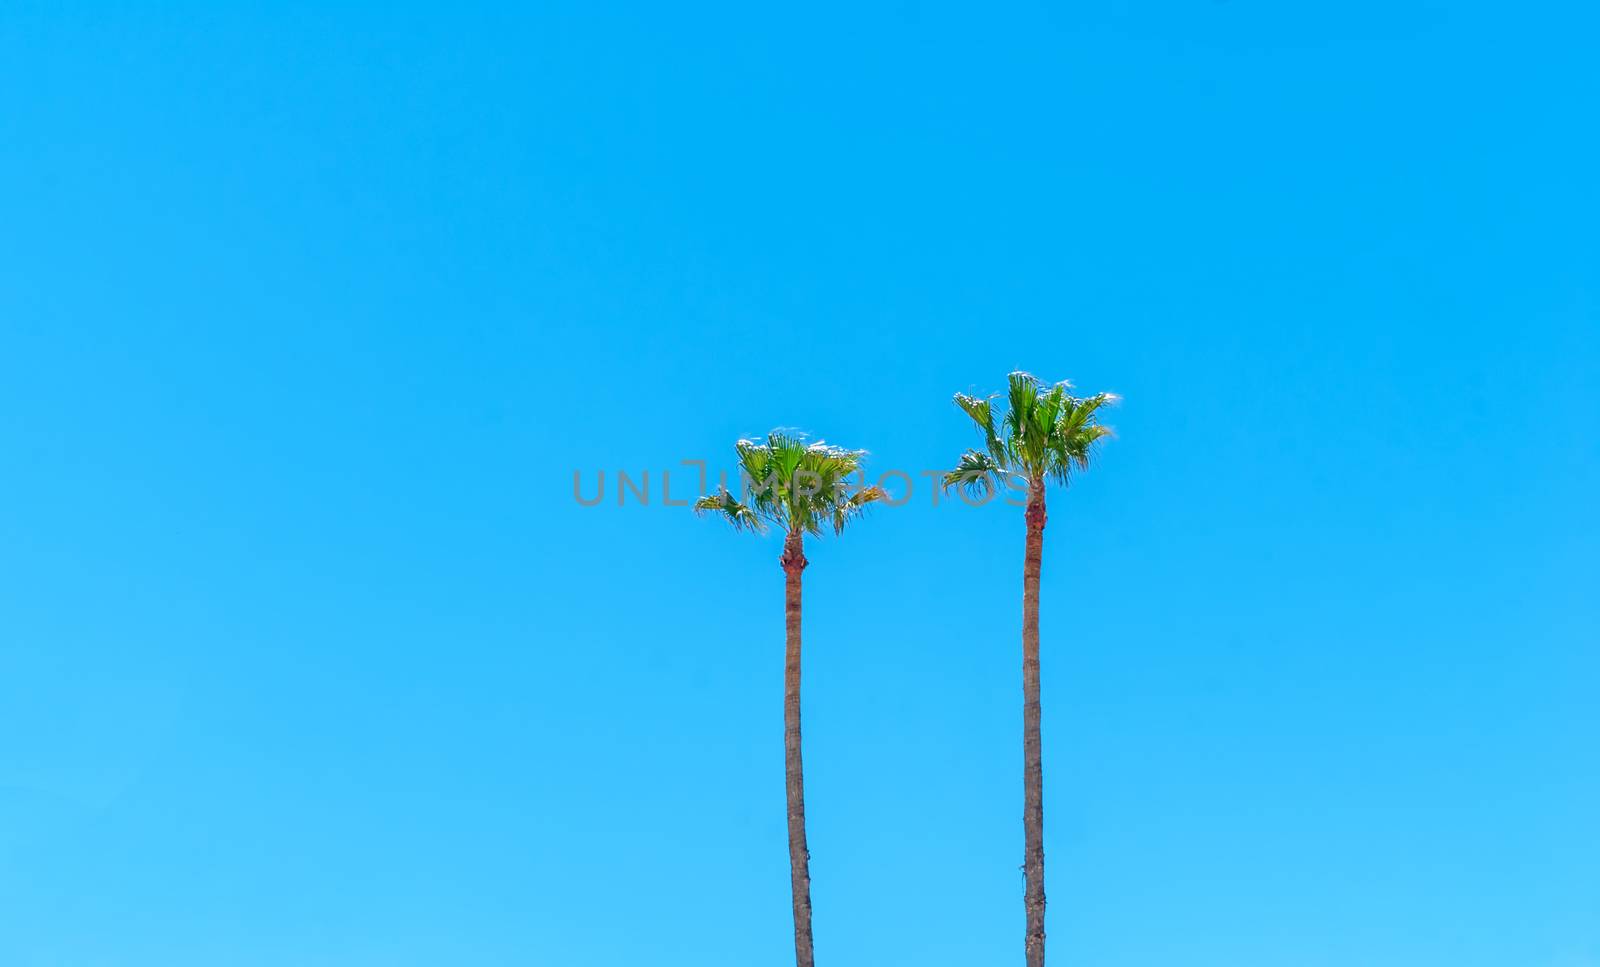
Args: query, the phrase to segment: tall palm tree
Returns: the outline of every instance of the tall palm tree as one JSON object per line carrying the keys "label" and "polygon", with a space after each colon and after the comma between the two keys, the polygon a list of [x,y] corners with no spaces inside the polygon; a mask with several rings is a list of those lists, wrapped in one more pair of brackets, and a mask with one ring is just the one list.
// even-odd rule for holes
{"label": "tall palm tree", "polygon": [[1016,372],[1009,375],[1008,411],[997,423],[992,399],[956,394],[953,401],[972,419],[984,436],[984,448],[967,451],[944,479],[945,488],[960,487],[991,497],[1002,483],[1026,488],[1026,535],[1023,580],[1023,678],[1026,967],[1044,967],[1045,915],[1039,637],[1039,589],[1046,510],[1045,487],[1050,480],[1067,486],[1072,472],[1086,470],[1097,443],[1112,432],[1097,422],[1096,412],[1116,398],[1107,392],[1084,398],[1072,396],[1068,382],[1047,386],[1031,374]]}
{"label": "tall palm tree", "polygon": [[780,561],[786,577],[785,614],[786,642],[784,704],[787,814],[796,959],[797,967],[814,967],[808,848],[805,829],[800,707],[801,665],[801,575],[808,563],[804,553],[804,537],[831,528],[837,536],[872,503],[884,499],[884,491],[872,485],[849,489],[848,478],[859,471],[865,452],[806,442],[797,435],[774,430],[765,441],[739,440],[735,446],[743,484],[742,500],[725,487],[694,502],[695,514],[714,514],[727,520],[737,530],[764,533],[771,525],[786,535]]}

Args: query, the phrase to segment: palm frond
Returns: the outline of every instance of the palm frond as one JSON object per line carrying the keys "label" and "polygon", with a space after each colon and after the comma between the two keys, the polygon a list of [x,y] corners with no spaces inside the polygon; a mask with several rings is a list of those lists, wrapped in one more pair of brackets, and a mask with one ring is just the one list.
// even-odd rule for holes
{"label": "palm frond", "polygon": [[766,532],[766,524],[755,509],[739,500],[725,488],[720,488],[717,492],[698,498],[693,505],[693,510],[698,517],[710,514],[721,516],[738,531]]}
{"label": "palm frond", "polygon": [[888,495],[882,488],[875,486],[864,486],[843,500],[833,503],[832,522],[835,535],[841,535],[848,523],[864,515],[866,509],[870,504],[886,500]]}
{"label": "palm frond", "polygon": [[994,397],[981,398],[958,393],[954,397],[954,401],[978,427],[984,435],[986,449],[997,462],[1005,462],[1005,451],[995,425],[992,401]]}
{"label": "palm frond", "polygon": [[1033,408],[1037,403],[1041,382],[1037,377],[1022,371],[1014,371],[1008,375],[1008,399],[1011,414],[1017,416],[1025,423],[1031,416]]}
{"label": "palm frond", "polygon": [[946,473],[942,479],[943,488],[947,491],[958,487],[973,495],[987,496],[996,488],[998,475],[1004,472],[1004,466],[987,453],[973,449],[961,454],[956,468]]}
{"label": "palm frond", "polygon": [[1068,483],[1073,470],[1083,471],[1089,468],[1092,456],[1099,442],[1114,435],[1111,428],[1097,422],[1096,413],[1102,406],[1114,403],[1117,399],[1113,394],[1102,393],[1095,396],[1081,399],[1069,397],[1052,436],[1052,463],[1049,476],[1064,485]]}

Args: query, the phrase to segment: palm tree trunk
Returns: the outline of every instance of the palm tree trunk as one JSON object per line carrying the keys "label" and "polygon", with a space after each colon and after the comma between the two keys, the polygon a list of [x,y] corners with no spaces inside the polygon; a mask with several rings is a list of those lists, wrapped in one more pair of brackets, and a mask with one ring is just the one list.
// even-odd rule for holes
{"label": "palm tree trunk", "polygon": [[785,689],[784,701],[787,813],[796,960],[797,967],[814,967],[808,848],[806,839],[801,744],[800,696],[801,676],[801,575],[808,562],[804,556],[802,531],[789,532],[781,560],[786,576],[785,614],[786,628]]}
{"label": "palm tree trunk", "polygon": [[1043,967],[1045,960],[1045,910],[1043,833],[1040,677],[1039,593],[1042,558],[1042,543],[1046,514],[1043,481],[1033,481],[1030,487],[1026,512],[1026,540],[1023,591],[1023,653],[1025,832],[1025,898],[1026,920],[1025,949],[1027,967]]}

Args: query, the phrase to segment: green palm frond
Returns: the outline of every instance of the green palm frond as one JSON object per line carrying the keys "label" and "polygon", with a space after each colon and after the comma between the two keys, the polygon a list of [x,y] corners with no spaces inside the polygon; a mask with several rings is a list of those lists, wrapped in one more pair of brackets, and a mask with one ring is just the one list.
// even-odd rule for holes
{"label": "green palm frond", "polygon": [[836,535],[842,534],[848,523],[863,515],[868,505],[888,499],[887,494],[880,486],[867,486],[861,488],[844,500],[836,502],[833,506],[832,517],[833,530]]}
{"label": "green palm frond", "polygon": [[725,488],[719,488],[718,492],[700,497],[694,502],[693,509],[697,516],[712,514],[721,516],[731,524],[735,530],[747,530],[762,534],[766,529],[766,524],[753,508],[741,502]]}
{"label": "green palm frond", "polygon": [[1004,449],[997,433],[993,415],[992,397],[980,398],[958,393],[954,397],[954,401],[973,421],[984,434],[986,448],[991,456],[998,462],[1004,462]]}
{"label": "green palm frond", "polygon": [[986,496],[996,488],[999,476],[1004,472],[1004,466],[989,454],[978,450],[970,450],[961,455],[956,468],[946,473],[942,481],[945,491],[959,487],[973,495]]}

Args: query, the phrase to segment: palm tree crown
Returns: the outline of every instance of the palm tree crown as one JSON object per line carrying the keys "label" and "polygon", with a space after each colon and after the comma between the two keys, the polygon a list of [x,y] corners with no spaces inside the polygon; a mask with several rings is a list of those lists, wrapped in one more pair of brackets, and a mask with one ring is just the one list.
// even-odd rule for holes
{"label": "palm tree crown", "polygon": [[723,487],[698,499],[693,506],[696,513],[722,515],[737,530],[764,532],[770,524],[787,533],[820,534],[825,526],[838,534],[870,504],[884,499],[885,493],[880,487],[860,485],[853,492],[849,488],[849,477],[860,472],[865,451],[840,448],[820,442],[806,443],[800,435],[776,430],[768,434],[765,443],[745,438],[735,444],[742,481],[742,499]]}
{"label": "palm tree crown", "polygon": [[1066,485],[1073,470],[1087,470],[1096,443],[1112,433],[1110,428],[1097,422],[1096,410],[1117,400],[1110,392],[1081,398],[1070,395],[1071,385],[1065,381],[1048,386],[1031,374],[1019,371],[1009,374],[1008,412],[996,423],[992,396],[984,399],[957,393],[953,399],[985,435],[985,447],[964,452],[955,468],[944,476],[945,487],[960,486],[987,494],[1004,474],[1025,476],[1031,488],[1041,486],[1047,478]]}

